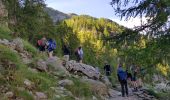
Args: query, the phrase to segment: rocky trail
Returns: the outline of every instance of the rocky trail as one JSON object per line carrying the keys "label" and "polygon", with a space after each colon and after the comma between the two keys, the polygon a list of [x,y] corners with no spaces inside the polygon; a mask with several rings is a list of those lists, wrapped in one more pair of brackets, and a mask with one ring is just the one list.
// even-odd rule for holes
{"label": "rocky trail", "polygon": [[[61,59],[57,57],[53,57],[52,59],[48,59],[44,60],[45,59],[40,59],[35,63],[37,64],[36,68],[31,68],[31,67],[28,69],[35,73],[39,71],[48,73],[54,75],[59,80],[58,83],[57,87],[51,87],[51,89],[55,91],[57,95],[55,96],[60,100],[61,97],[68,96],[73,96],[73,95],[70,91],[65,88],[65,86],[70,86],[74,84],[75,83],[71,80],[67,79],[69,77],[73,77],[85,83],[86,83],[90,84],[92,91],[99,95],[102,100],[157,100],[152,96],[150,96],[148,92],[144,89],[138,92],[133,93],[131,88],[130,90],[129,88],[129,97],[121,97],[121,92],[116,89],[112,88],[112,86],[110,82],[107,78],[107,77],[102,75],[98,72],[96,71],[94,67],[85,64],[79,63],[73,60],[69,61],[65,61],[64,59]],[[7,46],[12,50],[20,55],[24,63],[27,64],[31,63],[32,59],[31,55],[25,50],[24,51],[24,46],[21,39],[17,38],[19,39],[14,39],[13,41],[9,41],[5,39],[4,40],[0,40],[0,44]],[[31,91],[34,87],[34,83],[27,79],[25,79],[24,82],[25,88],[28,89],[30,90],[30,94],[34,95],[34,99],[37,100],[48,100],[48,98],[46,94],[42,91],[43,92],[37,91]],[[1,86],[0,89],[8,98],[13,97],[14,97],[14,93],[8,90],[5,86]],[[83,98],[79,98],[75,97],[75,100],[83,100]],[[92,99],[93,100],[97,100],[97,99],[94,95]],[[21,99],[17,98],[13,100],[23,100]],[[18,88],[23,89],[25,89],[21,87],[20,87]],[[118,84],[119,89],[120,91],[120,87]],[[64,65],[63,66],[63,61],[64,61]],[[47,66],[51,66],[50,68]]]}

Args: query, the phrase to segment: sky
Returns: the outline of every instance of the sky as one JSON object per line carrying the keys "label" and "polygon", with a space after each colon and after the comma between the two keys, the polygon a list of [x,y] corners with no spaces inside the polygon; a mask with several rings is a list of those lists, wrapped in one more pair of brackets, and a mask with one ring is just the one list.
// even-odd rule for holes
{"label": "sky", "polygon": [[132,27],[137,26],[141,25],[140,20],[140,18],[135,18],[128,21],[120,20],[120,19],[117,15],[116,16],[112,7],[109,3],[112,1],[110,0],[47,0],[45,1],[47,5],[47,6],[60,11],[64,13],[75,13],[79,15],[88,15],[99,18],[107,18],[112,20],[116,22],[121,25],[125,26],[129,28],[134,28]]}

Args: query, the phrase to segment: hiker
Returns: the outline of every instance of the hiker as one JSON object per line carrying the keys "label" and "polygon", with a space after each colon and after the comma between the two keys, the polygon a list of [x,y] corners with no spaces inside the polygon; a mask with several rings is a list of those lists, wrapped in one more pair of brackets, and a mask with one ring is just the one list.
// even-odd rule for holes
{"label": "hiker", "polygon": [[125,93],[126,91],[126,95],[128,98],[128,93],[127,80],[127,72],[123,70],[122,65],[123,64],[119,64],[118,66],[117,73],[118,79],[121,85],[122,98],[123,97],[125,97]]}
{"label": "hiker", "polygon": [[140,69],[142,68],[138,66],[137,69],[138,74],[137,75],[138,79],[137,77],[137,86],[138,88],[142,88],[143,84],[142,79],[143,75],[143,71],[142,73],[143,69]]}
{"label": "hiker", "polygon": [[77,61],[80,63],[82,63],[83,55],[83,51],[81,46],[79,47],[75,50],[75,54],[77,58]]}
{"label": "hiker", "polygon": [[109,64],[108,65],[107,61],[105,61],[105,65],[104,68],[105,74],[106,76],[110,76],[111,74],[111,68]]}
{"label": "hiker", "polygon": [[43,38],[37,41],[37,45],[39,49],[40,52],[44,52],[46,48],[46,43],[47,41],[45,37],[43,37]]}
{"label": "hiker", "polygon": [[49,39],[47,43],[47,48],[49,56],[49,58],[52,58],[53,56],[53,52],[56,48],[56,44],[55,40],[51,39]]}
{"label": "hiker", "polygon": [[132,77],[132,82],[134,90],[134,92],[138,91],[138,90],[137,86],[138,88],[137,84],[138,86],[137,82],[137,69],[136,65],[133,64],[131,67]]}
{"label": "hiker", "polygon": [[64,55],[64,59],[65,61],[69,61],[70,50],[69,49],[67,45],[63,45],[63,49],[62,47]]}
{"label": "hiker", "polygon": [[127,81],[130,85],[132,87],[133,86],[132,79],[132,75],[129,71],[128,69],[126,70],[127,74]]}

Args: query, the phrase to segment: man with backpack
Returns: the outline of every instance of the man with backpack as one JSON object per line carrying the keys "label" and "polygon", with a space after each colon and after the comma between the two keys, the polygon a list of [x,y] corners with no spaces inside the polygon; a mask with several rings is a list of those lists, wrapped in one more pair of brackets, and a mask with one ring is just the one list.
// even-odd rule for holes
{"label": "man with backpack", "polygon": [[83,55],[83,51],[81,46],[79,47],[75,50],[75,56],[77,57],[77,61],[80,63],[82,63]]}
{"label": "man with backpack", "polygon": [[46,43],[47,41],[45,37],[43,37],[43,38],[37,41],[37,45],[39,49],[40,52],[44,52],[46,47]]}
{"label": "man with backpack", "polygon": [[110,76],[111,74],[111,68],[109,64],[108,65],[107,61],[105,61],[105,65],[104,68],[105,74],[106,76]]}
{"label": "man with backpack", "polygon": [[53,52],[56,48],[56,44],[55,40],[51,39],[49,39],[47,43],[47,49],[49,54],[49,58],[52,58],[53,56]]}
{"label": "man with backpack", "polygon": [[128,98],[128,93],[127,80],[127,72],[123,70],[122,65],[123,64],[119,64],[117,71],[117,73],[118,79],[121,85],[122,98],[123,97],[125,97],[125,93],[126,91],[126,95]]}
{"label": "man with backpack", "polygon": [[64,44],[62,48],[64,56],[64,60],[67,61],[69,61],[70,50],[69,50],[68,46]]}

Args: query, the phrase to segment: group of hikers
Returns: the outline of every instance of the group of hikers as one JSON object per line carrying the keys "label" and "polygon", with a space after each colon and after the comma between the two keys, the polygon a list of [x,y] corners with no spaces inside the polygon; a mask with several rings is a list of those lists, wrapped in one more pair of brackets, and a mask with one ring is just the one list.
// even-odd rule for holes
{"label": "group of hikers", "polygon": [[[128,98],[129,91],[128,93],[128,83],[130,88],[131,87],[134,89],[131,91],[136,92],[137,92],[139,88],[141,88],[143,84],[142,85],[142,81],[140,77],[141,73],[141,71],[140,67],[134,64],[133,63],[130,67],[126,68],[126,70],[123,69],[123,64],[121,63],[118,64],[117,73],[118,80],[120,83],[121,87],[122,97],[125,97],[125,93]],[[104,67],[105,74],[106,76],[110,76],[112,71],[111,67],[106,61]]]}
{"label": "group of hikers", "polygon": [[[56,44],[55,40],[50,38],[50,39],[47,40],[46,37],[44,37],[42,38],[37,41],[37,45],[39,49],[39,51],[43,53],[44,53],[47,49],[48,53],[49,58],[53,58],[53,52],[56,48]],[[82,63],[83,57],[83,50],[81,46],[79,46],[74,52],[77,59],[77,62]],[[63,54],[64,54],[64,58],[67,62],[68,61],[71,53],[69,47],[68,46],[64,44],[62,48]]]}
{"label": "group of hikers", "polygon": [[[128,68],[125,69],[127,70],[123,70],[123,64],[121,63],[119,63],[117,70],[117,76],[120,83],[121,87],[122,96],[125,97],[125,93],[127,97],[128,95],[128,84],[132,87],[134,88],[133,92],[138,91],[138,88],[142,86],[142,82],[140,78],[137,79],[137,76],[139,76],[140,68],[141,67],[139,67],[134,64],[133,64]],[[53,52],[56,48],[56,44],[55,40],[51,39],[49,39],[47,40],[44,36],[43,38],[37,41],[37,44],[40,52],[43,52],[47,50],[49,55],[49,58],[52,58],[53,56]],[[81,46],[79,46],[79,47],[75,49],[74,53],[77,59],[77,62],[82,63],[83,57],[83,50]],[[62,48],[63,53],[64,55],[64,59],[67,61],[69,61],[69,57],[71,53],[68,46],[64,44]],[[109,65],[107,61],[105,61],[104,70],[106,76],[110,76],[112,71],[112,69],[110,65]]]}
{"label": "group of hikers", "polygon": [[43,53],[45,53],[43,52],[47,50],[48,52],[49,58],[52,58],[53,56],[53,52],[56,48],[56,44],[55,40],[51,39],[51,38],[47,40],[46,37],[45,37],[41,38],[41,39],[37,41],[37,45],[39,49],[40,52]]}

